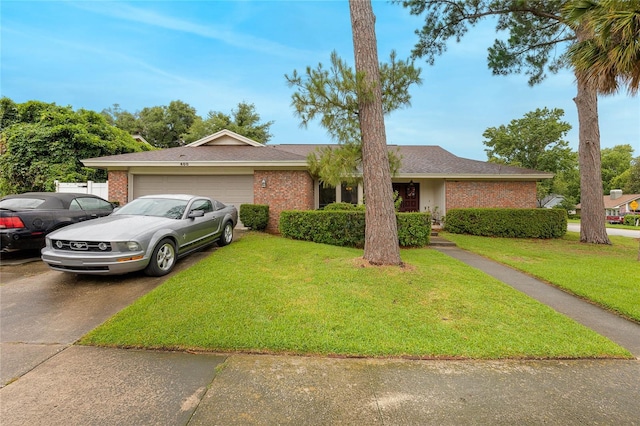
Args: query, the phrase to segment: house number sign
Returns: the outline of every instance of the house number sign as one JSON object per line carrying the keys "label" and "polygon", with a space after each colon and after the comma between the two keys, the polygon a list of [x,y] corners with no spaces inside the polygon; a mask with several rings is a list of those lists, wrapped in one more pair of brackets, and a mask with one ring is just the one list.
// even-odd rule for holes
{"label": "house number sign", "polygon": [[180,166],[189,166],[189,163],[187,162],[180,162]]}

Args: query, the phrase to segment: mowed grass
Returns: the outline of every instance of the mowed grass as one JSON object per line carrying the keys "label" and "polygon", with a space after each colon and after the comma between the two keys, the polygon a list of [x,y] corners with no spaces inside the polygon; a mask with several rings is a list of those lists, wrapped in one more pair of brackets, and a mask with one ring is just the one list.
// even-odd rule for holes
{"label": "mowed grass", "polygon": [[554,358],[631,357],[627,351],[601,336],[486,275],[434,250],[428,249],[402,250],[405,267],[363,267],[361,250],[290,240],[264,234],[248,233],[229,246],[214,252],[207,258],[187,270],[182,271],[87,335],[80,343],[91,345],[201,351],[306,354],[350,356],[438,358]]}
{"label": "mowed grass", "polygon": [[583,298],[587,299],[636,321],[640,321],[640,263],[638,259],[639,241],[634,238],[611,236],[612,245],[599,245],[579,243],[579,233],[569,232],[564,238],[551,240],[494,238],[480,237],[442,233],[445,238],[455,242],[459,247],[472,251],[540,278]]}

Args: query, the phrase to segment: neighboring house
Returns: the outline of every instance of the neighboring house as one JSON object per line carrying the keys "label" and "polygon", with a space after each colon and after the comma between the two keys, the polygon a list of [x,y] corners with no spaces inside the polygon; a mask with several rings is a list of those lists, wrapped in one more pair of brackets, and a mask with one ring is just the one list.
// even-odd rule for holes
{"label": "neighboring house", "polygon": [[[604,196],[605,216],[618,216],[628,214],[640,214],[640,194],[623,194],[622,190],[616,189],[610,191],[610,195]],[[579,203],[576,207],[579,213],[581,209],[581,205]]]}
{"label": "neighboring house", "polygon": [[[267,204],[271,208],[268,230],[277,231],[280,211],[316,209],[334,201],[357,203],[364,201],[362,185],[343,185],[339,188],[324,188],[321,182],[309,174],[306,156],[321,145],[263,145],[226,129],[182,147],[94,158],[82,160],[85,166],[108,170],[109,200],[124,203],[143,195],[162,193],[190,193],[209,196],[239,208],[240,204]],[[450,208],[488,207],[536,208],[536,181],[554,177],[550,173],[461,158],[454,155],[437,146],[389,146],[390,150],[397,150],[402,159],[399,173],[393,179],[393,186],[403,198],[402,211],[436,211],[442,216]]]}
{"label": "neighboring house", "polygon": [[545,197],[541,200],[540,201],[540,207],[545,208],[553,208],[557,206],[563,202],[564,200],[564,196],[556,194],[550,194]]}
{"label": "neighboring house", "polygon": [[610,216],[619,215],[623,215],[631,213],[636,214],[640,214],[640,194],[623,194],[622,190],[611,190],[609,196],[604,196],[605,211],[605,215]]}

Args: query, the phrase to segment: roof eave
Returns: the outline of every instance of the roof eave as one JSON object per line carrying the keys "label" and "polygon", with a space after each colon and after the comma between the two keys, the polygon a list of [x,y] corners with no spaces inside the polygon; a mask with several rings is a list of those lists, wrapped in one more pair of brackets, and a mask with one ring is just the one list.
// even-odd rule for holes
{"label": "roof eave", "polygon": [[184,160],[180,161],[105,161],[82,160],[83,164],[88,167],[105,168],[142,167],[209,167],[213,166],[220,167],[307,167],[306,161],[295,160],[287,161],[194,161]]}

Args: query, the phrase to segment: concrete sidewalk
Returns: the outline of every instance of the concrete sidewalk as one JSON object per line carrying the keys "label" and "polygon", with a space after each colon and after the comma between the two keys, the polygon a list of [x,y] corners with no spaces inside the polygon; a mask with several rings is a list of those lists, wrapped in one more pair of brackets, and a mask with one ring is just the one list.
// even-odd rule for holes
{"label": "concrete sidewalk", "polygon": [[[71,345],[0,390],[0,421],[1,425],[93,425],[116,424],[201,425],[365,425],[374,424],[397,425],[535,425],[542,424],[565,425],[640,425],[640,360],[509,361],[420,361],[389,359],[348,359],[317,357],[197,354],[96,348]],[[636,356],[640,355],[640,326],[591,305],[517,271],[451,246],[434,246],[440,251],[482,270],[562,312],[624,346]]]}
{"label": "concrete sidewalk", "polygon": [[198,425],[471,425],[635,425],[640,424],[640,363],[636,360],[532,361],[426,361],[322,358],[283,356],[239,355],[224,356],[141,351],[72,346],[0,391],[0,416],[2,425]]}

